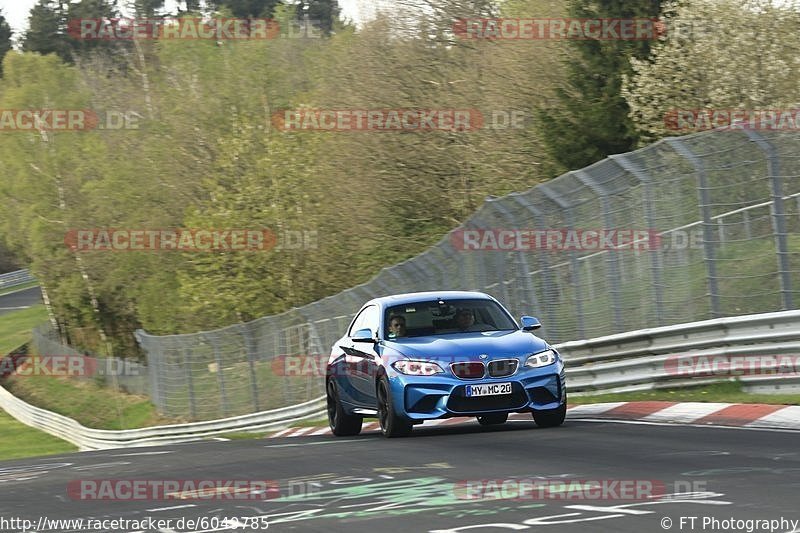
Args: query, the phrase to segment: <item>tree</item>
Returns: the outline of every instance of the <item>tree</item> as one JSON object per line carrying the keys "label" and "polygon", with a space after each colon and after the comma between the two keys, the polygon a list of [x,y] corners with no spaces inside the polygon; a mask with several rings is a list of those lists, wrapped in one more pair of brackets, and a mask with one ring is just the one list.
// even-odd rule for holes
{"label": "tree", "polygon": [[329,35],[333,28],[334,24],[338,19],[340,12],[340,8],[337,0],[300,0],[296,7],[296,11],[298,20],[303,21],[307,15],[309,20],[325,34]]}
{"label": "tree", "polygon": [[71,49],[66,32],[67,16],[67,3],[62,1],[44,0],[39,0],[38,4],[31,8],[28,20],[28,29],[23,40],[22,47],[24,51],[35,52],[45,55],[53,53],[66,62],[72,62]]}
{"label": "tree", "polygon": [[[630,110],[621,93],[622,77],[631,73],[631,58],[643,60],[649,56],[651,45],[650,40],[602,40],[590,39],[569,41],[572,51],[564,65],[568,74],[567,83],[557,90],[554,106],[540,108],[539,115],[542,122],[542,132],[546,148],[557,164],[552,170],[554,174],[586,166],[611,154],[629,151],[637,145],[638,137],[629,114]],[[658,18],[661,13],[660,0],[570,0],[569,17],[582,19],[617,18]]]}
{"label": "tree", "polygon": [[157,12],[163,8],[166,0],[134,0],[133,5],[136,16],[140,18],[152,18],[156,16]]}
{"label": "tree", "polygon": [[650,60],[632,60],[632,73],[625,77],[623,94],[631,110],[631,117],[641,133],[643,142],[651,142],[664,136],[692,132],[677,130],[669,117],[677,111],[719,108],[748,110],[793,109],[797,108],[800,75],[796,66],[800,50],[800,36],[796,30],[800,25],[800,9],[785,2],[766,0],[752,0],[743,3],[735,0],[692,0],[669,3],[668,28],[674,28],[655,46]]}
{"label": "tree", "polygon": [[[114,4],[113,0],[81,0],[80,2],[74,3],[70,3],[67,10],[67,17],[69,21],[92,20],[100,19],[105,20],[116,18],[120,15]],[[70,46],[73,57],[76,55],[85,57],[94,52],[101,52],[110,53],[115,49],[121,45],[121,41],[114,41],[99,39],[77,39],[71,34],[67,41]]]}
{"label": "tree", "polygon": [[0,77],[2,77],[3,71],[2,63],[5,56],[12,48],[12,32],[10,27],[3,15],[2,10],[0,10]]}
{"label": "tree", "polygon": [[272,17],[274,10],[277,6],[282,4],[282,0],[209,0],[209,5],[216,10],[224,7],[230,10],[233,16],[239,18],[245,18]]}
{"label": "tree", "polygon": [[83,19],[108,19],[119,15],[112,0],[85,0],[75,3],[58,0],[41,0],[31,9],[29,17],[29,28],[24,37],[23,46],[24,51],[36,52],[44,55],[54,53],[67,63],[73,63],[77,56],[85,56],[90,52],[99,50],[108,51],[120,43],[101,40],[86,40],[78,39],[69,34],[70,22]]}

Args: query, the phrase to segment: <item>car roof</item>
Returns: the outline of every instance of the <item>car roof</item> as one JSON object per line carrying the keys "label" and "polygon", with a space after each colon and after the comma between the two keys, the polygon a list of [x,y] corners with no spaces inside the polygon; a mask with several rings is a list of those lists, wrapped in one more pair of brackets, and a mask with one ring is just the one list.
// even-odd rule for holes
{"label": "car roof", "polygon": [[369,304],[377,304],[385,307],[410,303],[440,299],[448,300],[467,299],[476,299],[495,300],[489,295],[475,291],[427,291],[423,292],[417,292],[392,295],[376,298],[366,303]]}

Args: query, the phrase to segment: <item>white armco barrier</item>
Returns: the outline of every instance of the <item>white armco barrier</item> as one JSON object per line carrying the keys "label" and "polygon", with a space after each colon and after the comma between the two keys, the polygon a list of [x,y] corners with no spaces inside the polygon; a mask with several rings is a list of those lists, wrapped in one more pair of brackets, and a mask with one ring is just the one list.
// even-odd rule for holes
{"label": "white armco barrier", "polygon": [[[800,351],[800,310],[718,319],[636,331],[587,340],[568,342],[555,346],[566,362],[567,384],[570,394],[590,394],[697,385],[739,378],[748,390],[760,392],[797,392],[800,388],[797,365]],[[195,441],[231,432],[282,429],[297,421],[324,417],[325,413],[325,397],[290,407],[210,421],[118,431],[90,429],[69,418],[28,404],[0,387],[0,406],[17,420],[73,443],[83,450],[159,445]]]}

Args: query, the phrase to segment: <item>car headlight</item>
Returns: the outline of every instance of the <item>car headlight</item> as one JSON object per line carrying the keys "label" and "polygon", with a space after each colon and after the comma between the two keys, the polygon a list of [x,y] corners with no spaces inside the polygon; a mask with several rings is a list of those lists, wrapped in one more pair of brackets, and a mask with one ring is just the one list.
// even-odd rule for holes
{"label": "car headlight", "polygon": [[555,351],[549,348],[548,350],[529,356],[524,365],[529,368],[537,368],[546,366],[555,363],[557,356]]}
{"label": "car headlight", "polygon": [[432,362],[408,360],[399,360],[392,364],[392,367],[399,372],[406,375],[427,376],[433,375],[444,372],[442,368],[437,364]]}

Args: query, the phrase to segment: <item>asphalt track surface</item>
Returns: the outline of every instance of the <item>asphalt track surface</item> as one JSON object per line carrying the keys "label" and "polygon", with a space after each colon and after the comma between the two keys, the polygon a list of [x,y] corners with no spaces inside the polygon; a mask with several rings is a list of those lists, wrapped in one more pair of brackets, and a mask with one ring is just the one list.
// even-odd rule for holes
{"label": "asphalt track surface", "polygon": [[40,288],[38,286],[25,289],[0,296],[0,315],[31,307],[42,302],[42,297]]}
{"label": "asphalt track surface", "polygon": [[[266,517],[270,531],[424,532],[429,531],[534,531],[570,532],[747,531],[726,520],[786,520],[772,531],[793,531],[789,521],[800,520],[800,434],[791,431],[701,427],[568,419],[561,428],[541,429],[526,420],[488,428],[474,425],[415,428],[412,437],[388,440],[376,435],[342,438],[330,436],[201,442],[161,447],[91,452],[0,463],[0,519],[25,518],[36,522],[40,518],[173,519],[206,518],[207,526],[144,529],[163,533],[194,531],[265,531],[264,527],[223,527],[209,521],[227,518]],[[206,499],[113,501],[83,500],[67,495],[69,481],[88,480],[269,480],[277,482],[280,498],[255,500]],[[502,491],[484,483],[485,493],[465,493],[465,481],[511,479],[538,480],[552,488],[558,480],[574,483],[634,480],[652,483],[655,497],[620,501],[621,492],[610,488],[603,499],[588,499],[588,492],[569,492],[571,500],[558,499],[559,491],[548,489],[549,497],[518,497],[510,484]],[[110,527],[91,531],[144,531]],[[87,531],[61,526],[60,532]]]}

